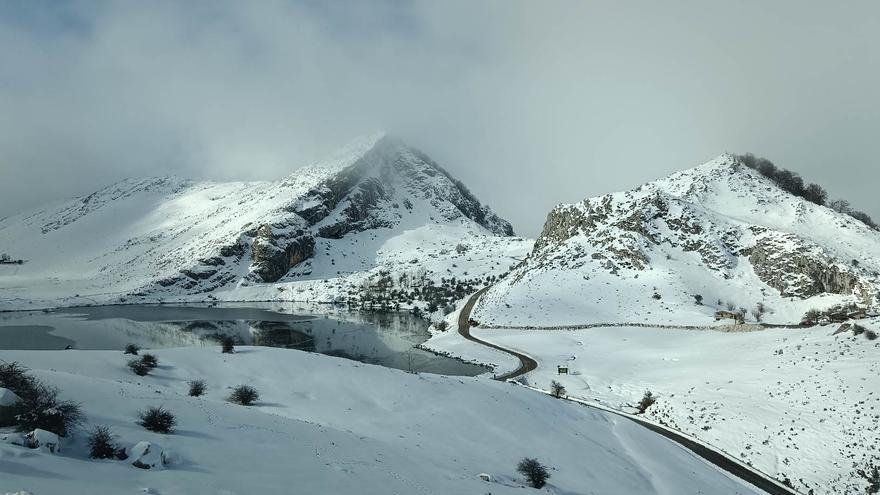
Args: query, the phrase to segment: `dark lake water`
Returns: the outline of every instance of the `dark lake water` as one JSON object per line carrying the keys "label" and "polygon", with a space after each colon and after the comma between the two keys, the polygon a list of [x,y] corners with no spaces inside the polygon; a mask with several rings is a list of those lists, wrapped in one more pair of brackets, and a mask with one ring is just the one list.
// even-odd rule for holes
{"label": "dark lake water", "polygon": [[487,372],[487,368],[465,363],[414,348],[429,337],[426,322],[409,314],[335,311],[331,314],[304,313],[301,308],[257,303],[222,307],[151,305],[132,305],[68,308],[47,311],[0,313],[0,349],[58,350],[63,349],[121,350],[130,342],[147,349],[156,348],[200,346],[217,346],[221,337],[232,336],[238,344],[289,348],[302,351],[315,352],[398,369],[450,375],[473,376]]}

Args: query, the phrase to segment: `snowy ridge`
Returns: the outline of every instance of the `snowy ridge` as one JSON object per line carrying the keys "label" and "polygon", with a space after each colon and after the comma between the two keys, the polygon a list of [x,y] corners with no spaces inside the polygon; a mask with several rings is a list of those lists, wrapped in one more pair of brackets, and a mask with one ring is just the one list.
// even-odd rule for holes
{"label": "snowy ridge", "polygon": [[[362,274],[405,259],[407,263],[421,254],[412,241],[422,239],[438,252],[453,253],[461,237],[480,259],[495,258],[510,247],[497,241],[498,236],[512,236],[513,230],[428,157],[381,133],[359,139],[325,159],[274,182],[196,182],[172,178],[125,180],[84,197],[28,215],[20,215],[0,220],[0,251],[27,260],[22,266],[0,266],[0,310],[120,302],[199,301],[214,298],[245,300],[253,296],[268,300],[339,301],[362,282]],[[485,270],[472,262],[471,271],[442,269],[442,275],[475,279],[502,275],[512,262]],[[320,279],[336,279],[341,291],[328,291],[313,282]],[[514,241],[515,253],[521,258],[531,246],[528,241]],[[273,290],[274,285],[301,282],[299,291]],[[394,255],[384,243],[414,250]],[[433,232],[433,240],[417,232],[425,227]],[[492,253],[477,253],[484,246],[493,249]],[[450,244],[438,246],[434,239],[442,239]]]}
{"label": "snowy ridge", "polygon": [[[789,194],[727,154],[705,164],[640,187],[632,191],[615,193],[555,208],[549,215],[543,231],[527,261],[489,292],[477,311],[478,319],[492,325],[543,326],[601,323],[709,324],[716,311],[745,309],[749,318],[759,303],[763,308],[762,321],[797,324],[807,310],[845,303],[876,310],[880,288],[880,233],[847,216]],[[695,304],[698,294],[703,304]]]}

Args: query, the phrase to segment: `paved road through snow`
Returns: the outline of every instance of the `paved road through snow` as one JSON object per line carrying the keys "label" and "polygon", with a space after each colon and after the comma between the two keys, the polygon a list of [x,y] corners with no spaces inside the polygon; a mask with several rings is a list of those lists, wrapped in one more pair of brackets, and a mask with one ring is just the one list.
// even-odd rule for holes
{"label": "paved road through snow", "polygon": [[518,358],[520,362],[520,366],[516,369],[502,375],[495,376],[496,380],[503,381],[523,375],[537,368],[537,362],[530,357],[522,353],[490,343],[475,337],[470,334],[470,316],[473,308],[480,296],[486,292],[491,286],[483,289],[474,294],[467,302],[459,314],[458,325],[458,331],[460,335],[466,339],[480,344],[512,355]]}

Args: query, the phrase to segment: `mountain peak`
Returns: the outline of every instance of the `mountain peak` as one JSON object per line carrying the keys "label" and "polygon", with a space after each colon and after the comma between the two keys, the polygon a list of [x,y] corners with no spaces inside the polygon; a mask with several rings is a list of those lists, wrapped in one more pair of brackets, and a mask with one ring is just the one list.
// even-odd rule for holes
{"label": "mountain peak", "polygon": [[697,166],[677,172],[644,185],[640,188],[649,191],[659,191],[678,197],[696,199],[708,192],[715,191],[720,187],[724,189],[742,189],[754,186],[764,188],[772,183],[755,171],[744,165],[736,155],[729,153],[723,153],[715,158]]}
{"label": "mountain peak", "polygon": [[495,235],[513,236],[512,227],[483,204],[459,181],[424,153],[387,134],[377,133],[357,140],[321,163],[327,164],[315,169],[327,177],[292,203],[289,208],[312,225],[317,225],[322,236],[339,237],[349,232],[381,226],[386,227],[398,225],[405,218],[418,223],[441,221],[454,223],[473,222]]}
{"label": "mountain peak", "polygon": [[[350,141],[345,145],[329,154],[309,164],[305,169],[316,170],[324,170],[331,173],[338,172],[354,164],[365,155],[377,146],[387,135],[384,131],[375,131],[358,137]],[[293,177],[301,174],[302,169],[294,172],[287,177]]]}

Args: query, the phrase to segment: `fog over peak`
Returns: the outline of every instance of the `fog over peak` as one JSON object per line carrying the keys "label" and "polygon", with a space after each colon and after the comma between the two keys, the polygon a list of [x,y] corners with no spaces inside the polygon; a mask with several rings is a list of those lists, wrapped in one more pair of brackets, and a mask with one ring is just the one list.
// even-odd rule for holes
{"label": "fog over peak", "polygon": [[324,156],[358,136],[380,128],[427,153],[524,234],[535,235],[552,205],[625,188],[704,162],[725,151],[755,153],[826,187],[832,197],[845,197],[857,208],[880,218],[876,136],[880,131],[880,46],[880,4],[865,1],[834,5],[808,2],[667,3],[386,1],[100,2],[71,0],[49,4],[3,2],[0,10],[0,217],[87,192],[124,177],[167,175],[220,180],[277,179]]}

